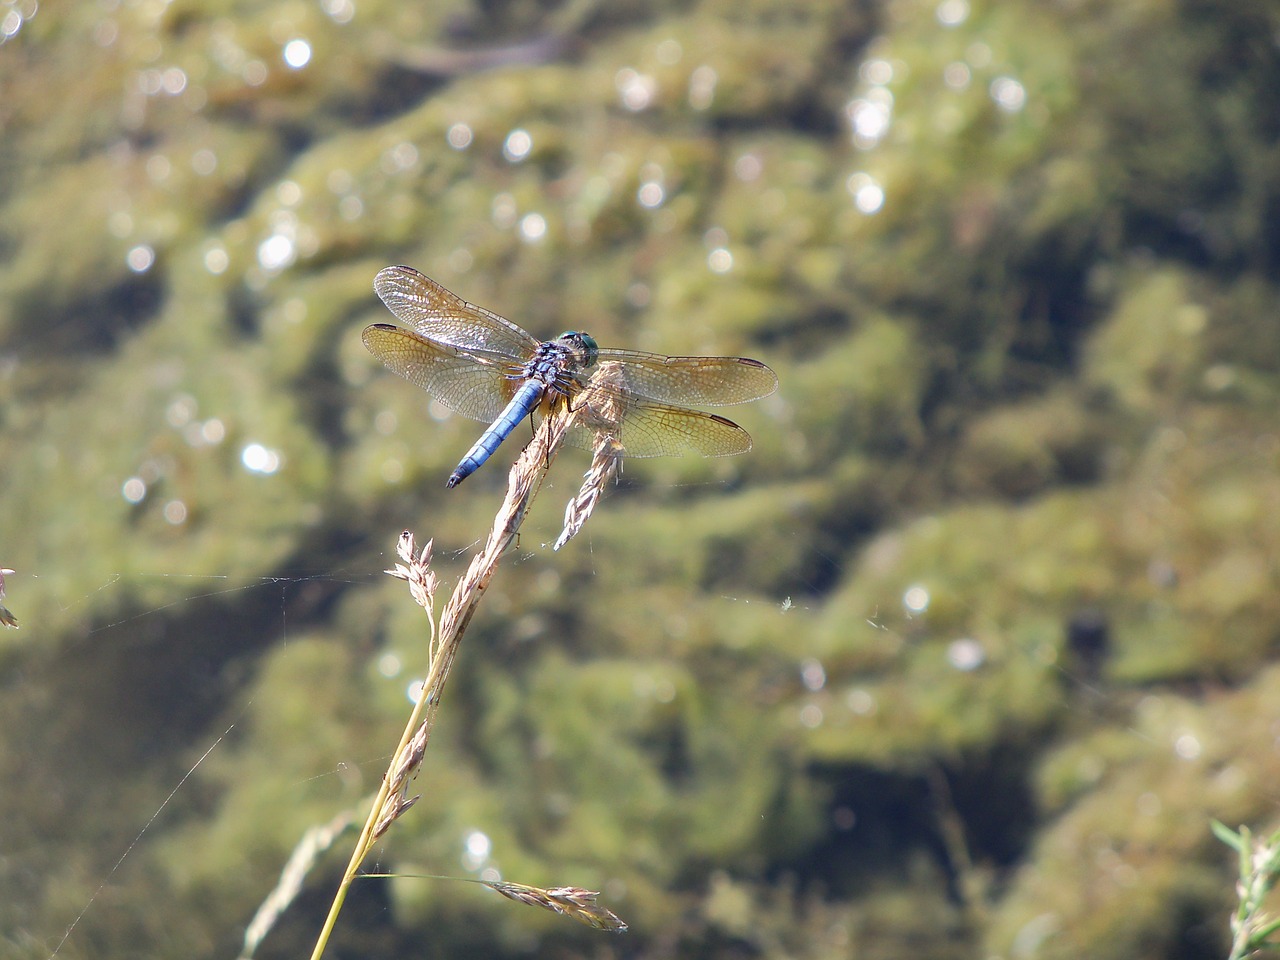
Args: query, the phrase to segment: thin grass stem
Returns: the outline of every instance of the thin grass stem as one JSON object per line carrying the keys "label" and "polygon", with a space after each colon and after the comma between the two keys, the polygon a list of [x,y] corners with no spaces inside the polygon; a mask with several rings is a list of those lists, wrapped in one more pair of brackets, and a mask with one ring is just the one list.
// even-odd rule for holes
{"label": "thin grass stem", "polygon": [[358,870],[379,838],[417,798],[406,798],[405,789],[421,762],[441,697],[462,637],[504,553],[514,540],[529,506],[577,414],[566,402],[557,403],[511,469],[507,491],[482,550],[475,556],[445,606],[437,629],[433,613],[434,575],[429,572],[430,544],[416,556],[411,533],[402,533],[397,553],[407,562],[389,573],[409,581],[416,601],[426,609],[431,625],[429,672],[380,785],[312,952],[312,960],[321,960],[352,882],[360,875]]}

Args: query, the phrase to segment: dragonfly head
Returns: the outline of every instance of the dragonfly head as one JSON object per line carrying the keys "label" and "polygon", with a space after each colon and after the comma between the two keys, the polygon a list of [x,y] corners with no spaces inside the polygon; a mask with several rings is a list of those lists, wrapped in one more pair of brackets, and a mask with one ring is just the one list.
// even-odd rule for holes
{"label": "dragonfly head", "polygon": [[557,340],[567,344],[577,353],[581,360],[582,366],[587,367],[594,365],[596,361],[599,349],[597,341],[587,333],[576,331],[565,331]]}

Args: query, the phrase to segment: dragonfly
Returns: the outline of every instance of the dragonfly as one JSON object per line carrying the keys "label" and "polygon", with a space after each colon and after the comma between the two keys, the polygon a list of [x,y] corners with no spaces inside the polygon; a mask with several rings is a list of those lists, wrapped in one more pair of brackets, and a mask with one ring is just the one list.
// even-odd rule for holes
{"label": "dragonfly", "polygon": [[[374,283],[376,293],[395,317],[413,329],[379,322],[366,327],[361,338],[368,350],[392,371],[420,387],[454,413],[490,424],[449,476],[446,486],[452,489],[482,465],[526,416],[544,417],[556,401],[575,402],[591,384],[591,407],[609,410],[608,432],[626,457],[648,457],[691,453],[710,458],[745,453],[752,447],[748,431],[726,418],[687,407],[739,404],[768,396],[777,389],[779,379],[765,363],[742,357],[674,357],[629,350],[602,348],[586,333],[570,330],[554,340],[541,341],[505,318],[466,301],[409,266],[391,266],[379,271]],[[593,450],[601,424],[580,416],[565,437],[568,444]]]}

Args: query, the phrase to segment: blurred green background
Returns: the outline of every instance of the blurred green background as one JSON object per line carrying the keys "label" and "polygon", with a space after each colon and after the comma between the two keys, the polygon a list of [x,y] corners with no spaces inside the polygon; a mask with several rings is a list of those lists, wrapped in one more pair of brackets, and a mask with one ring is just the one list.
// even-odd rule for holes
{"label": "blurred green background", "polygon": [[[235,957],[246,924],[302,834],[372,791],[409,709],[406,689],[425,663],[425,618],[385,569],[401,528],[434,538],[448,590],[498,504],[512,446],[455,492],[443,482],[481,428],[440,412],[361,349],[361,327],[389,317],[370,289],[378,268],[403,261],[543,337],[586,328],[605,346],[759,357],[779,372],[779,394],[731,413],[757,440],[745,458],[634,462],[568,548],[549,550],[587,457],[562,455],[466,638],[417,787],[424,799],[390,831],[372,868],[596,888],[632,931],[609,936],[509,902],[471,884],[409,879],[358,884],[331,946],[332,957],[1209,958],[1225,954],[1235,856],[1209,834],[1209,818],[1274,828],[1280,791],[1280,320],[1280,7],[1270,0],[994,0],[674,3],[103,0],[72,4],[0,2],[0,562],[20,629],[0,631],[0,958],[47,958],[82,911],[58,957]],[[257,955],[305,957],[351,845],[342,838]]]}

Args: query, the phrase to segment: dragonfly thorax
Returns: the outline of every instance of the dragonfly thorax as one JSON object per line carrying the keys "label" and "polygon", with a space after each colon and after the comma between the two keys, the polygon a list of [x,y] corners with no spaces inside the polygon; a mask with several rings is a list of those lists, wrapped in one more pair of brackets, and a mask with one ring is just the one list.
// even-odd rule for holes
{"label": "dragonfly thorax", "polygon": [[570,392],[570,384],[579,379],[577,374],[593,365],[597,360],[598,347],[592,337],[571,330],[555,340],[540,343],[532,356],[511,379],[539,383],[545,388],[566,395]]}

